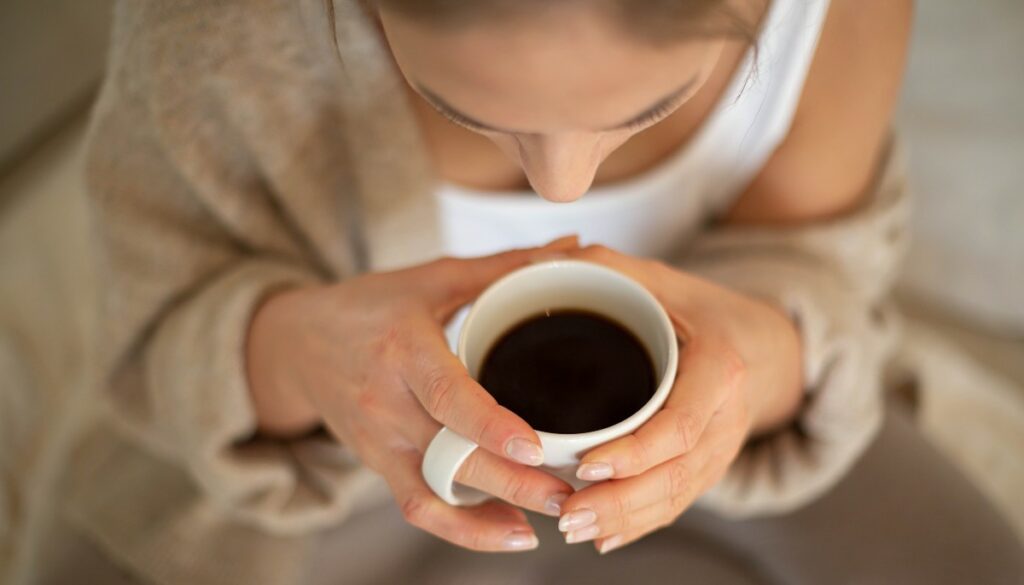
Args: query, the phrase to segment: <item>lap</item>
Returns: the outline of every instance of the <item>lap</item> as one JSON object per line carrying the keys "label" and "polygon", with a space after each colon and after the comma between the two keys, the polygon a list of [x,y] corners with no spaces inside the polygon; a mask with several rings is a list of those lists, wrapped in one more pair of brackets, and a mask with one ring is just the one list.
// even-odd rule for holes
{"label": "lap", "polygon": [[787,516],[731,522],[697,512],[682,519],[680,525],[731,547],[763,569],[771,582],[791,584],[844,583],[958,584],[963,583],[1024,583],[1024,549],[1009,525],[969,480],[932,446],[902,413],[890,412],[877,439],[846,478],[821,499]]}
{"label": "lap", "polygon": [[[319,540],[308,561],[306,585],[360,585],[387,583],[583,584],[633,582],[685,582],[742,585],[752,584],[887,583],[941,585],[947,583],[1021,583],[1024,572],[1022,549],[1008,525],[976,489],[899,414],[889,415],[877,440],[846,478],[823,498],[802,509],[784,516],[731,522],[701,510],[691,510],[671,526],[637,543],[602,558],[588,545],[564,545],[553,519],[532,515],[542,546],[532,553],[485,555],[458,549],[406,525],[394,505],[364,511]],[[68,576],[108,576],[91,582],[138,583],[111,565],[87,540],[61,529],[40,583],[65,583]]]}
{"label": "lap", "polygon": [[[418,583],[571,583],[674,582],[685,576],[687,582],[739,585],[754,584],[886,583],[939,585],[968,583],[1007,584],[1024,582],[1024,550],[1007,523],[976,488],[925,440],[902,413],[890,413],[877,439],[845,479],[817,502],[784,516],[732,522],[695,508],[673,525],[633,545],[602,558],[588,545],[564,545],[552,518],[531,515],[542,544],[536,552],[507,555],[479,555],[426,538],[415,560],[400,570]],[[397,530],[401,517],[391,511]]]}

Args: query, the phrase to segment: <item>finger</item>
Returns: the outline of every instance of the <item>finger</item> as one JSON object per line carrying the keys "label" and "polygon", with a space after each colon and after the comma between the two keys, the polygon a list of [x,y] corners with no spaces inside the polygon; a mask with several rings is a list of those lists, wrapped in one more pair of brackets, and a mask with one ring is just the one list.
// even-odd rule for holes
{"label": "finger", "polygon": [[[592,508],[581,509],[594,511],[595,522],[580,528],[573,527],[567,523],[565,532],[568,543],[582,542],[599,537],[670,523],[691,505],[706,487],[712,468],[704,467],[681,458],[676,461],[666,463],[662,478],[652,478],[650,484],[659,486],[652,489],[653,497],[645,497],[644,487],[633,485],[611,485],[608,492],[602,495],[602,501],[594,503]],[[630,494],[621,490],[634,490]],[[674,484],[670,488],[665,486],[670,483]],[[670,474],[678,474],[675,479]],[[627,506],[620,510],[619,505]],[[658,471],[652,470],[651,475]]]}
{"label": "finger", "polygon": [[443,258],[412,270],[424,272],[415,280],[427,284],[427,299],[431,306],[437,308],[439,321],[446,321],[458,308],[474,299],[491,283],[513,270],[555,254],[565,254],[574,249],[578,249],[578,236],[568,235],[554,240],[540,247],[521,248],[476,258]]}
{"label": "finger", "polygon": [[444,502],[431,491],[419,473],[422,456],[413,451],[389,453],[384,464],[384,475],[407,522],[440,538],[464,548],[480,551],[521,551],[536,548],[538,541],[523,512],[507,504],[494,501],[471,507],[455,507]]}
{"label": "finger", "polygon": [[710,294],[721,294],[719,287],[709,285],[708,281],[676,268],[658,259],[633,256],[602,245],[591,245],[566,251],[565,254],[570,258],[596,263],[613,269],[633,279],[646,288],[668,308],[686,314],[693,313]]}
{"label": "finger", "polygon": [[738,353],[725,343],[718,343],[710,338],[697,336],[687,342],[681,349],[678,377],[664,407],[633,433],[593,449],[582,458],[576,475],[581,479],[594,480],[635,476],[671,459],[690,452],[695,448],[710,421],[732,395],[738,391],[745,375],[745,365]]}
{"label": "finger", "polygon": [[[660,269],[651,270],[660,264],[652,259],[633,256],[603,245],[595,244],[566,251],[565,253],[571,258],[597,263],[614,269],[638,281],[653,292],[658,288],[657,278],[661,276]],[[678,293],[686,292],[682,290]]]}
{"label": "finger", "polygon": [[649,507],[660,505],[682,510],[699,494],[704,484],[703,473],[706,463],[703,448],[693,453],[664,463],[641,475],[619,480],[613,480],[590,486],[569,497],[563,506],[564,511],[559,521],[559,529],[566,534],[576,532],[576,542],[593,538],[601,535],[610,535],[634,528],[634,514]]}
{"label": "finger", "polygon": [[[506,460],[482,449],[478,449],[473,452],[460,469],[455,479],[459,483],[488,493],[520,507],[553,516],[559,516],[561,503],[574,491],[570,485],[548,473]],[[403,393],[399,398],[403,403],[394,405],[394,415],[385,418],[385,424],[401,423],[392,427],[423,453],[442,426],[432,419],[411,394]]]}
{"label": "finger", "polygon": [[432,418],[489,451],[526,465],[540,465],[543,461],[543,453],[538,436],[526,422],[509,410],[503,407],[472,378],[458,359],[450,350],[442,334],[433,324],[426,323],[419,327],[413,327],[412,331],[421,331],[410,336],[400,364],[402,378]]}
{"label": "finger", "polygon": [[508,461],[478,448],[465,462],[456,477],[458,482],[496,496],[517,506],[556,517],[561,514],[561,505],[573,491],[572,487],[565,482],[542,470],[524,466]]}
{"label": "finger", "polygon": [[[702,487],[673,499],[664,499],[649,506],[632,512],[620,520],[599,524],[595,535],[579,534],[572,536],[573,542],[584,542],[587,535],[595,541],[595,548],[599,553],[604,554],[632,543],[655,531],[673,522],[692,505],[697,497],[720,480],[735,456],[738,446],[729,447],[729,442],[721,442],[716,450],[709,457],[709,465],[705,466],[701,473],[703,479],[698,482]],[[718,458],[713,462],[710,458]]]}
{"label": "finger", "polygon": [[735,458],[744,441],[742,430],[744,413],[741,408],[727,408],[709,424],[701,444],[691,452],[661,464],[642,474],[628,478],[611,480],[589,486],[571,495],[563,505],[563,513],[558,526],[564,533],[594,523],[599,526],[601,534],[611,534],[630,529],[623,517],[646,507],[667,501],[673,509],[684,510],[698,496],[718,479]]}
{"label": "finger", "polygon": [[593,524],[588,527],[565,533],[565,539],[567,544],[575,544],[600,539],[606,539],[619,534],[635,534],[640,535],[652,532],[671,524],[693,502],[687,502],[680,507],[674,507],[673,503],[667,500],[663,500],[655,504],[642,508],[622,517],[615,525]]}
{"label": "finger", "polygon": [[652,527],[652,528],[639,529],[611,535],[606,537],[600,537],[594,541],[594,547],[599,553],[603,555],[631,544],[649,535],[657,529]]}

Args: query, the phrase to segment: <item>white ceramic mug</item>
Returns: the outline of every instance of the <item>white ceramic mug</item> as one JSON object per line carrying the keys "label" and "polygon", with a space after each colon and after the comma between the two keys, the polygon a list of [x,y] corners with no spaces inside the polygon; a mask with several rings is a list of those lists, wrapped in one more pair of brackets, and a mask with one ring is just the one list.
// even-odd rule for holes
{"label": "white ceramic mug", "polygon": [[[550,310],[567,309],[589,310],[609,318],[630,330],[643,343],[653,360],[659,383],[651,399],[637,411],[615,425],[586,433],[564,434],[537,431],[544,455],[544,468],[579,489],[588,482],[576,478],[575,473],[581,456],[594,447],[631,433],[651,417],[664,403],[674,383],[678,360],[678,345],[673,326],[664,309],[651,293],[636,281],[615,270],[593,263],[576,260],[551,260],[521,268],[496,281],[478,297],[465,317],[458,337],[457,354],[472,377],[477,378],[483,360],[492,346],[503,334],[522,321]],[[493,496],[456,483],[454,479],[460,467],[478,445],[445,427],[432,440],[424,456],[422,472],[428,484],[437,495],[452,505],[475,505]]]}

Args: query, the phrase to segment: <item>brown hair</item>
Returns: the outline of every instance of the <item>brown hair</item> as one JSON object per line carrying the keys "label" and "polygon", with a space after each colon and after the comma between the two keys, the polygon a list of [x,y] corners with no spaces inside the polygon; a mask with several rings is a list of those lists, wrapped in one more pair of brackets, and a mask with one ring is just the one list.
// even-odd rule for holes
{"label": "brown hair", "polygon": [[656,44],[665,44],[696,37],[717,37],[740,38],[755,45],[758,24],[768,0],[371,0],[376,5],[416,19],[443,26],[458,26],[488,19],[522,18],[546,9],[564,6],[572,2],[584,7],[602,10],[628,32],[640,40]]}

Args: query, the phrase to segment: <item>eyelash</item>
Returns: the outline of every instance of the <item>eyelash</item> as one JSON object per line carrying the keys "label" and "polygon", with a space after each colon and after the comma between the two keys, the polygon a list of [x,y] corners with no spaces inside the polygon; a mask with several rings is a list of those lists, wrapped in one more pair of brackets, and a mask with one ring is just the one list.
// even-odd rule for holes
{"label": "eyelash", "polygon": [[[634,121],[628,124],[627,128],[634,131],[645,127],[659,121],[673,111],[681,100],[677,99],[665,103],[659,106],[641,118]],[[441,108],[434,108],[443,116],[452,123],[477,132],[488,132],[489,129],[478,125],[458,114]]]}
{"label": "eyelash", "polygon": [[653,110],[643,117],[632,122],[628,125],[628,129],[633,130],[637,130],[645,127],[659,121],[671,113],[676,107],[680,100],[676,99],[669,102],[664,103]]}
{"label": "eyelash", "polygon": [[458,114],[444,109],[435,108],[444,117],[451,122],[455,124],[476,132],[488,132],[489,129],[478,125]]}

